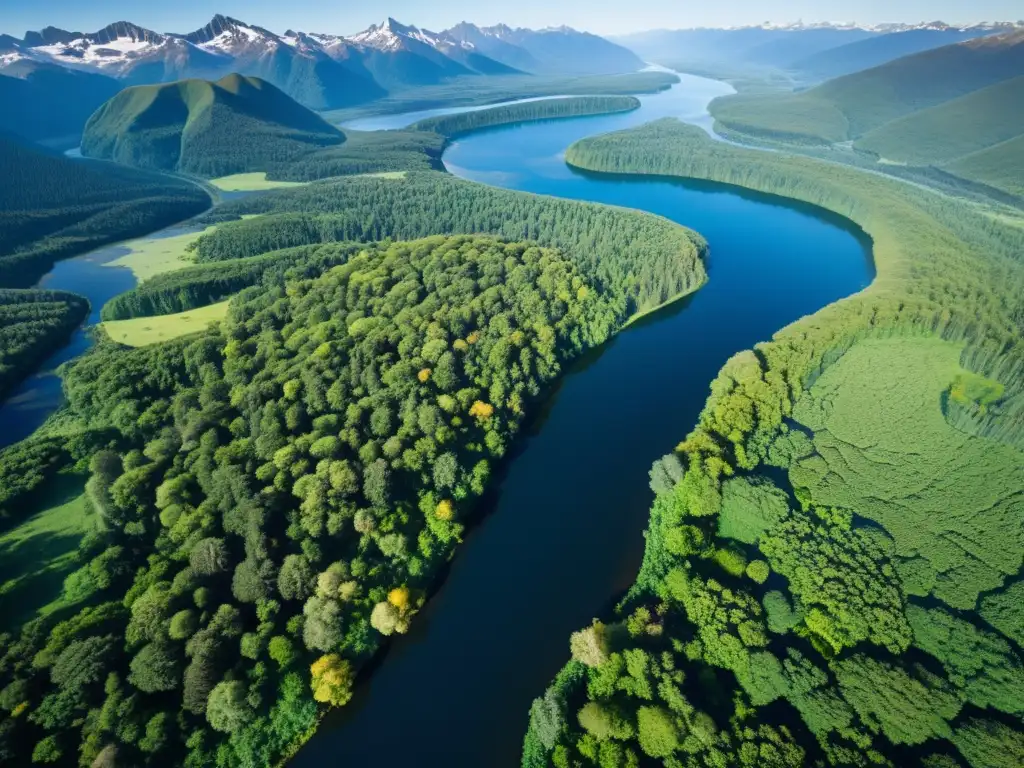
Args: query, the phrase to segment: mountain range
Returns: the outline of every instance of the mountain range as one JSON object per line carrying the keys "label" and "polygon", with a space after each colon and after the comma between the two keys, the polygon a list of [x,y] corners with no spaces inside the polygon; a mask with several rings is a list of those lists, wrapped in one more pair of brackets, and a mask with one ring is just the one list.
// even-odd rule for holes
{"label": "mountain range", "polygon": [[747,92],[714,101],[710,109],[719,125],[737,133],[783,141],[821,145],[848,144],[887,163],[934,169],[1020,197],[1024,190],[1024,27],[1011,32],[980,37],[903,57],[872,68],[835,78],[809,89],[786,94]]}
{"label": "mountain range", "polygon": [[868,26],[855,24],[768,24],[756,26],[714,29],[658,30],[611,38],[648,60],[682,68],[697,67],[704,71],[713,71],[716,65],[736,69],[744,66],[777,68],[788,71],[802,81],[820,81],[883,64],[901,57],[980,37],[1008,33],[1024,26],[1021,22],[988,22],[972,25],[958,26],[937,21],[918,24],[885,24]]}
{"label": "mountain range", "polygon": [[644,66],[635,54],[600,37],[565,28],[538,31],[497,26],[484,29],[465,22],[438,34],[389,19],[349,37],[291,30],[281,34],[219,14],[204,27],[186,34],[155,32],[122,20],[93,33],[74,32],[52,27],[26,33],[23,39],[0,35],[0,76],[25,79],[28,72],[64,70],[110,78],[122,87],[194,78],[215,79],[233,72],[266,80],[311,109],[332,109],[367,102],[399,88],[439,83],[460,76],[492,76],[522,74],[605,74],[634,71]]}

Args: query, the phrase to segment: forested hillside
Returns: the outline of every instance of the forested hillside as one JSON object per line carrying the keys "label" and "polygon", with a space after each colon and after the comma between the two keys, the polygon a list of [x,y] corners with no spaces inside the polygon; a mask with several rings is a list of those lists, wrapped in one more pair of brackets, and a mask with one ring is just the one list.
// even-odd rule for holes
{"label": "forested hillside", "polygon": [[0,103],[4,108],[0,112],[0,131],[10,132],[29,141],[53,141],[64,146],[75,146],[90,115],[123,87],[120,83],[102,75],[75,71],[56,66],[23,61],[4,68],[0,76]]}
{"label": "forested hillside", "polygon": [[84,321],[89,312],[89,304],[84,298],[65,292],[0,289],[0,403],[4,400],[12,388],[29,374]]}
{"label": "forested hillside", "polygon": [[291,161],[322,147],[342,144],[345,135],[262,79],[230,75],[218,81],[187,80],[169,84],[128,88],[102,106],[88,121],[82,141],[82,153],[89,157],[109,159],[138,167],[185,172],[210,177],[265,170],[272,164]]}
{"label": "forested hillside", "polygon": [[72,160],[0,135],[0,175],[5,181],[0,187],[0,287],[27,287],[33,285],[57,261],[121,239],[142,235],[197,214],[209,206],[209,195],[194,184],[163,175],[91,161]]}
{"label": "forested hillside", "polygon": [[437,173],[410,173],[400,179],[362,177],[334,180],[222,204],[210,217],[221,219],[259,213],[258,217],[229,223],[198,239],[195,251],[197,266],[152,280],[115,299],[104,310],[104,320],[190,309],[217,300],[229,291],[258,282],[276,261],[290,264],[296,252],[270,253],[318,243],[416,238],[431,234],[490,233],[511,239],[525,237],[564,251],[613,304],[619,321],[695,289],[706,279],[702,259],[705,243],[693,234],[659,217],[596,205],[517,193],[475,184]]}
{"label": "forested hillside", "polygon": [[727,97],[712,103],[712,113],[723,126],[740,132],[815,143],[840,142],[855,139],[892,121],[1024,74],[1024,32],[981,38],[901,58],[884,65],[835,79],[809,90],[784,96],[758,94]]}
{"label": "forested hillside", "polygon": [[916,165],[942,165],[1017,137],[1024,134],[1024,75],[1022,75],[886,124],[865,134],[855,144],[856,148],[893,161]]}
{"label": "forested hillside", "polygon": [[747,150],[711,141],[701,130],[667,119],[635,130],[585,140],[569,149],[567,162],[592,171],[655,174],[721,181],[814,203],[853,219],[873,240],[878,277],[871,287],[779,332],[773,340],[736,355],[720,372],[696,429],[651,471],[653,507],[638,581],[615,611],[570,638],[573,659],[533,707],[523,766],[635,765],[652,758],[668,765],[1011,767],[1024,760],[1024,688],[1018,596],[1024,549],[1019,490],[1024,486],[1024,233],[961,204],[887,179],[801,157]]}
{"label": "forested hillside", "polygon": [[956,176],[990,186],[1007,192],[1020,198],[1024,198],[1024,134],[1002,143],[976,152],[958,159],[947,165],[945,169]]}
{"label": "forested hillside", "polygon": [[188,766],[272,764],[317,723],[318,703],[340,705],[348,701],[356,673],[388,635],[404,632],[461,537],[465,521],[533,404],[569,360],[606,339],[618,326],[619,296],[599,290],[578,265],[555,249],[459,235],[396,244],[319,246],[304,270],[239,296],[221,328],[189,339],[132,351],[105,346],[74,365],[67,375],[68,407],[59,429],[76,437],[49,444],[43,435],[0,454],[0,477],[12,477],[27,461],[34,471],[8,486],[1,507],[17,515],[44,479],[63,467],[89,471],[86,495],[102,525],[80,545],[81,567],[65,579],[64,600],[80,605],[75,616],[31,621],[18,636],[6,635],[0,669],[3,708],[20,713],[0,727],[0,756],[11,766],[60,759]]}
{"label": "forested hillside", "polygon": [[443,170],[442,156],[446,139],[440,135],[406,130],[368,132],[344,130],[345,143],[322,149],[292,161],[267,164],[268,178],[283,181],[309,181],[341,176],[423,170]]}
{"label": "forested hillside", "polygon": [[593,96],[546,99],[426,119],[411,126],[411,130],[428,131],[452,138],[480,129],[529,121],[598,115],[632,111],[640,106],[640,100],[631,96]]}

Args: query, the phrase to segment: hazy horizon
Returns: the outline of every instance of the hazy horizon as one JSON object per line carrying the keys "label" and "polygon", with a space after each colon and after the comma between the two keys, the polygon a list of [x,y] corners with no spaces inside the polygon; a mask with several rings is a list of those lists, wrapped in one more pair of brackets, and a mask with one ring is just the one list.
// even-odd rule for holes
{"label": "hazy horizon", "polygon": [[169,6],[112,0],[95,0],[87,4],[72,0],[13,0],[0,14],[0,32],[21,38],[26,31],[55,26],[73,31],[92,32],[116,21],[129,21],[156,31],[184,33],[204,26],[216,12],[280,33],[289,27],[312,32],[353,34],[389,16],[407,24],[439,31],[465,20],[483,26],[499,23],[534,28],[565,25],[603,35],[626,34],[650,29],[743,26],[770,23],[856,22],[861,24],[914,23],[941,20],[951,24],[970,24],[986,21],[1015,21],[1024,15],[1018,0],[981,0],[969,4],[960,0],[900,0],[896,2],[825,0],[779,0],[767,11],[764,4],[755,0],[736,0],[711,7],[690,7],[668,0],[654,0],[626,5],[605,0],[553,4],[542,0],[521,0],[510,4],[491,3],[484,9],[469,0],[451,0],[427,7],[411,0],[396,0],[384,6],[359,0],[344,7],[324,8],[318,0],[296,0],[285,5],[267,0],[224,0],[215,5],[197,0],[181,0]]}

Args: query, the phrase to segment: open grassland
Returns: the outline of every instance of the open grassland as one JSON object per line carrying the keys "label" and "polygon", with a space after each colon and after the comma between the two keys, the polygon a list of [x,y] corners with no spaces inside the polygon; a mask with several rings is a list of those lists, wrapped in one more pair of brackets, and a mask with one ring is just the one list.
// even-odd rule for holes
{"label": "open grassland", "polygon": [[211,324],[223,320],[227,313],[230,301],[227,300],[196,309],[173,314],[103,322],[102,327],[111,339],[131,347],[140,347],[176,338],[205,329]]}
{"label": "open grassland", "polygon": [[0,630],[10,630],[37,615],[46,615],[67,605],[62,599],[62,581],[76,566],[77,547],[82,537],[92,529],[93,519],[82,490],[84,482],[81,478],[59,477],[52,481],[53,490],[40,502],[40,511],[0,536]]}
{"label": "open grassland", "polygon": [[216,178],[211,180],[212,185],[225,192],[240,192],[263,191],[273,189],[286,188],[299,185],[303,182],[292,182],[267,180],[267,172],[250,172]]}
{"label": "open grassland", "polygon": [[211,226],[200,232],[194,231],[168,237],[149,237],[127,242],[122,246],[129,249],[129,253],[105,264],[110,267],[124,267],[130,269],[138,281],[142,282],[158,275],[185,268],[190,266],[189,247],[203,235],[213,232],[216,228]]}

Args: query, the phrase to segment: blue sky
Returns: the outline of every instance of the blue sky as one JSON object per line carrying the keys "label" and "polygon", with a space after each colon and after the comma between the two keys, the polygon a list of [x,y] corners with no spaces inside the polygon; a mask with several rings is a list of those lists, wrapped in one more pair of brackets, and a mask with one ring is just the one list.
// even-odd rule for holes
{"label": "blue sky", "polygon": [[464,20],[489,25],[501,21],[517,26],[543,27],[564,24],[602,34],[668,27],[720,26],[800,20],[808,21],[910,22],[938,19],[954,22],[1024,19],[1024,4],[1019,0],[776,0],[772,3],[761,0],[560,0],[438,0],[428,3],[419,0],[183,0],[0,0],[0,31],[19,36],[26,30],[51,25],[79,31],[93,31],[115,20],[128,20],[159,31],[186,32],[203,25],[217,11],[282,33],[287,28],[334,33],[353,33],[390,14],[398,20],[436,30]]}

